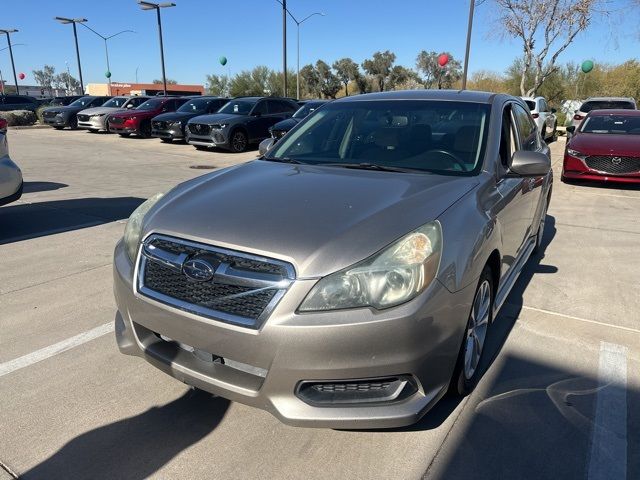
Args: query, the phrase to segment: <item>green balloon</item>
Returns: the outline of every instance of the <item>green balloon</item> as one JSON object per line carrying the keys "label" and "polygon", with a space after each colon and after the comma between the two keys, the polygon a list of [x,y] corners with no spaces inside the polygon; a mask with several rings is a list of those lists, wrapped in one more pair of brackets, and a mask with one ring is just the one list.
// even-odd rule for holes
{"label": "green balloon", "polygon": [[586,74],[593,70],[594,66],[594,62],[590,60],[587,60],[582,63],[581,68],[582,72]]}
{"label": "green balloon", "polygon": [[112,74],[111,73],[110,71],[106,71],[105,73],[105,77],[108,78],[110,78]]}
{"label": "green balloon", "polygon": [[219,59],[220,64],[223,66],[227,64],[227,58],[225,56],[221,56]]}

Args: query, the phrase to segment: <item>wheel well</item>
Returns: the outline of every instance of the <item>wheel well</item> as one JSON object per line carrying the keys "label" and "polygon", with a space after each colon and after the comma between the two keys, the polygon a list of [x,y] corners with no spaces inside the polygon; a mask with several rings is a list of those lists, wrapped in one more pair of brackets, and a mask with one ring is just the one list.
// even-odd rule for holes
{"label": "wheel well", "polygon": [[494,296],[498,289],[499,282],[500,278],[501,264],[501,259],[499,251],[496,248],[490,255],[487,261],[487,265],[490,267],[492,275]]}

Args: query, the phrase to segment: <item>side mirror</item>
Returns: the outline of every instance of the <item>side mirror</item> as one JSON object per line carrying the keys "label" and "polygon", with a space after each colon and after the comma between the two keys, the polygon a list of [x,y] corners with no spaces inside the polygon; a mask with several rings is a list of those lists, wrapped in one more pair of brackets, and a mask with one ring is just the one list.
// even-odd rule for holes
{"label": "side mirror", "polygon": [[259,155],[261,156],[267,153],[273,146],[275,142],[275,139],[271,137],[264,140],[259,144]]}
{"label": "side mirror", "polygon": [[129,109],[133,108],[133,105],[134,104],[130,103],[126,105],[126,108]]}
{"label": "side mirror", "polygon": [[552,115],[553,114],[557,113],[557,109],[553,108],[551,110]]}
{"label": "side mirror", "polygon": [[514,153],[510,161],[509,169],[511,173],[521,176],[529,177],[542,176],[546,175],[551,170],[551,162],[549,157],[545,154],[538,152],[520,150]]}
{"label": "side mirror", "polygon": [[566,132],[573,134],[575,133],[575,126],[573,125],[566,127]]}

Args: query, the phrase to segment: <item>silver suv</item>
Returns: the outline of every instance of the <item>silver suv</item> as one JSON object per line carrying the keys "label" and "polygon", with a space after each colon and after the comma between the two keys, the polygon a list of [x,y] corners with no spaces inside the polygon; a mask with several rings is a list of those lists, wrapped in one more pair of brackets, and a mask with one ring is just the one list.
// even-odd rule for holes
{"label": "silver suv", "polygon": [[574,130],[577,130],[583,120],[590,111],[595,110],[627,109],[633,110],[637,109],[635,100],[633,98],[625,97],[591,97],[584,101],[579,109],[574,112],[573,121]]}
{"label": "silver suv", "polygon": [[525,103],[514,97],[478,91],[392,91],[341,98],[321,107],[288,132],[264,157],[193,179],[146,201],[132,215],[114,255],[114,288],[118,309],[115,322],[116,341],[122,353],[138,356],[180,381],[223,397],[269,411],[291,425],[351,428],[395,427],[417,422],[448,390],[464,396],[475,387],[491,354],[483,348],[493,321],[532,252],[541,247],[552,182],[548,145],[542,142]]}
{"label": "silver suv", "polygon": [[550,108],[546,99],[541,96],[536,97],[521,97],[527,105],[542,137],[545,140],[550,139],[554,139],[556,135],[557,123],[556,108]]}

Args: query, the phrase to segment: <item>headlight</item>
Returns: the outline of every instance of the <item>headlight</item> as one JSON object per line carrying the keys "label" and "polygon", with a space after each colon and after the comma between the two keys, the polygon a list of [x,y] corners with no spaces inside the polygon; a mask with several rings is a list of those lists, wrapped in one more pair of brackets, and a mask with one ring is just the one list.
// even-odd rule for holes
{"label": "headlight", "polygon": [[172,126],[177,127],[181,127],[182,125],[182,121],[174,121],[173,123],[172,121]]}
{"label": "headlight", "polygon": [[576,150],[571,149],[567,149],[567,154],[569,155],[583,160],[586,159],[586,155],[583,153]]}
{"label": "headlight", "polygon": [[211,128],[216,129],[223,129],[227,127],[229,125],[227,124],[215,124],[211,126],[213,127]]}
{"label": "headlight", "polygon": [[323,278],[316,284],[298,308],[300,312],[321,311],[371,306],[376,309],[388,308],[408,301],[415,297],[431,283],[437,274],[441,253],[442,237],[440,225],[438,221],[429,223],[410,233],[371,257],[357,264]]}
{"label": "headlight", "polygon": [[165,193],[157,193],[144,202],[132,213],[127,222],[124,234],[124,240],[127,252],[131,260],[134,261],[136,256],[140,240],[142,229],[142,223],[146,214]]}

